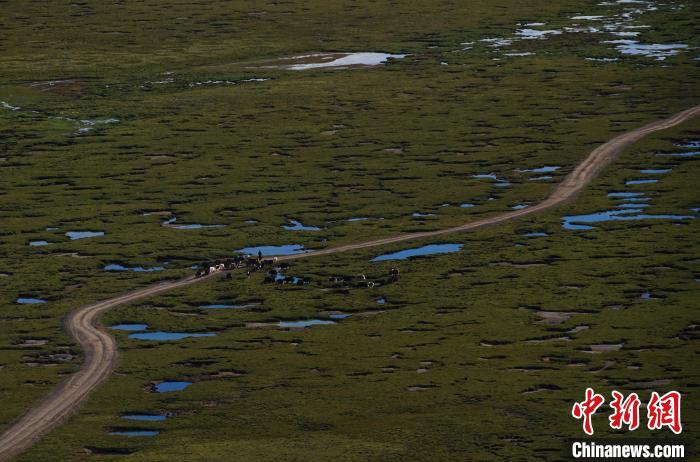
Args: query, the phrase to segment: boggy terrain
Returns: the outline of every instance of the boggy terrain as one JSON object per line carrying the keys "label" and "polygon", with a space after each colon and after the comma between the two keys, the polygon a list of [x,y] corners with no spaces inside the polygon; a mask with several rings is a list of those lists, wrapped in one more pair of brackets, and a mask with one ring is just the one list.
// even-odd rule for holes
{"label": "boggy terrain", "polygon": [[[252,246],[300,245],[310,249],[450,226],[539,201],[595,146],[621,133],[698,103],[697,8],[694,4],[567,1],[516,5],[506,2],[348,7],[332,1],[309,4],[179,5],[167,8],[148,2],[115,5],[3,3],[0,108],[1,315],[0,422],[5,428],[80,363],[80,351],[61,328],[61,318],[73,308],[154,282],[191,274],[190,266]],[[559,459],[562,450],[550,436],[579,436],[580,424],[569,417],[569,405],[586,387],[677,388],[686,395],[684,422],[692,437],[695,327],[692,296],[696,290],[694,169],[698,124],[691,123],[642,143],[615,165],[577,203],[535,219],[433,243],[463,245],[461,252],[410,261],[368,263],[369,259],[429,242],[295,263],[283,273],[312,280],[307,286],[263,284],[264,274],[207,284],[110,313],[104,324],[148,323],[147,331],[217,334],[162,343],[132,338],[115,330],[123,355],[118,372],[74,418],[19,460],[67,460],[129,452],[132,460],[155,460],[199,454],[220,458],[237,451],[245,460],[304,457],[362,459],[449,459],[456,451],[480,459]],[[404,55],[373,66],[328,67],[299,70],[279,67],[278,59],[317,53],[355,51]],[[616,220],[583,223],[594,230],[562,229],[562,217],[580,217],[646,203],[643,213],[615,213]],[[304,319],[335,323],[280,331],[274,324]],[[193,383],[177,393],[153,393],[163,380]],[[122,413],[167,415],[165,422],[121,419]],[[400,266],[399,282],[383,283],[390,266]],[[355,282],[360,273],[378,283],[372,290]],[[252,305],[241,309],[204,309],[209,304]],[[160,431],[157,436],[125,437],[127,431]],[[607,193],[643,193],[628,202]],[[342,275],[356,278],[348,286],[335,282]],[[649,219],[643,215],[690,217]],[[659,182],[626,185],[647,178]]]}
{"label": "boggy terrain", "polygon": [[[251,255],[241,253],[232,259],[211,263],[203,263],[194,275],[176,281],[155,284],[114,298],[76,309],[66,317],[65,327],[82,348],[85,359],[80,370],[65,380],[0,436],[0,457],[8,459],[33,445],[36,440],[52,430],[89,398],[92,391],[111,375],[117,364],[117,347],[113,339],[99,324],[100,315],[112,308],[201,282],[217,276],[232,280],[232,271],[244,270],[249,279],[253,272],[269,268],[263,283],[309,285],[312,278],[284,275],[283,270],[289,269],[288,261],[343,253],[421,239],[440,237],[498,225],[550,209],[571,200],[626,148],[649,134],[675,127],[700,115],[700,105],[672,116],[618,136],[592,151],[542,202],[454,227],[429,232],[401,234],[397,236],[308,252],[296,252],[288,255],[274,256],[275,249],[271,248],[273,259],[263,257],[263,248],[250,248]],[[456,252],[462,249],[463,244],[433,244],[374,257],[370,262],[401,260],[435,254]],[[357,277],[341,275],[327,278],[335,285],[350,285],[372,289],[384,283],[395,283],[399,281],[400,269],[392,266],[387,277],[378,280],[368,279],[363,273]],[[327,312],[328,319],[281,321],[270,323],[251,323],[251,327],[307,328],[312,326],[332,324],[353,315],[340,311]],[[694,216],[672,215],[633,215],[650,204],[643,203],[621,204],[619,210],[607,214],[624,219],[659,219],[692,220]],[[171,341],[194,337],[214,337],[216,332],[146,332],[132,333],[129,338],[151,341]],[[157,436],[158,430],[120,429],[109,434],[122,436]],[[111,325],[112,330],[143,331],[148,329],[148,324],[126,324]],[[240,309],[259,305],[254,303],[237,305],[213,304],[200,306],[207,309]],[[557,323],[567,319],[570,313],[542,312],[544,320]],[[106,270],[126,271],[131,270],[147,272],[163,268],[128,268],[121,265],[107,265]],[[591,350],[596,352],[620,349],[624,344],[591,345]],[[163,392],[162,387],[174,384],[189,386],[189,381],[165,381],[154,385],[157,392]],[[627,180],[626,185],[649,184],[659,180]],[[616,194],[631,201],[644,193],[623,193]],[[567,223],[563,228],[587,230],[593,227]],[[642,173],[669,173],[672,169],[643,170]],[[589,326],[577,326],[572,332],[587,329]],[[294,227],[304,227],[299,221],[294,221]],[[694,155],[693,151],[683,152],[679,155]],[[377,303],[385,305],[386,299],[380,298]],[[568,220],[580,220],[580,217],[567,217]],[[143,418],[159,414],[142,414]]]}

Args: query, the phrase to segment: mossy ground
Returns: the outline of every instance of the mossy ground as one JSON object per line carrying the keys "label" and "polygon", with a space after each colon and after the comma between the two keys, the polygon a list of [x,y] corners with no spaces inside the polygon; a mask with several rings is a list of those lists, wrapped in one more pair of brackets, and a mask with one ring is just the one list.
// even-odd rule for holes
{"label": "mossy ground", "polygon": [[[478,39],[510,36],[519,24],[537,21],[564,28],[575,14],[619,14],[624,6],[573,0],[561,2],[425,2],[418,4],[320,2],[175,4],[125,2],[111,5],[4,2],[0,99],[20,110],[0,110],[0,274],[3,328],[0,334],[0,424],[6,426],[80,363],[77,349],[59,323],[71,308],[158,280],[191,273],[189,266],[251,245],[298,243],[313,248],[453,225],[539,200],[594,147],[617,134],[700,102],[695,30],[700,14],[693,4],[646,13],[637,23],[652,26],[640,36],[647,42],[685,42],[692,48],[664,61],[628,56],[616,62],[585,61],[586,57],[620,57],[605,41],[607,34],[571,33],[518,43],[516,48],[534,55],[508,58]],[[218,336],[166,343],[136,342],[117,332],[122,354],[119,370],[70,420],[18,460],[75,460],[87,457],[85,448],[132,448],[131,460],[490,460],[561,460],[564,438],[581,436],[580,424],[569,416],[570,407],[588,385],[605,392],[677,389],[684,394],[684,436],[693,439],[698,422],[697,385],[697,221],[645,221],[602,224],[585,233],[562,230],[560,217],[611,209],[608,191],[618,190],[642,168],[673,167],[657,184],[633,186],[654,194],[648,213],[694,214],[697,160],[655,156],[680,150],[672,144],[700,138],[700,123],[692,122],[634,145],[574,202],[534,218],[441,240],[465,244],[461,253],[400,262],[401,280],[372,289],[331,285],[328,276],[361,274],[381,279],[395,263],[369,264],[369,258],[413,244],[296,262],[285,273],[310,277],[313,284],[301,287],[263,285],[262,274],[209,283],[108,312],[103,323],[143,322],[158,330],[215,331]],[[259,66],[262,62],[307,51],[405,52],[407,57],[376,68],[295,72]],[[315,317],[328,309],[371,314],[298,331],[246,327],[248,323]],[[165,423],[138,425],[118,417],[132,410],[173,413]],[[147,385],[165,378],[197,381],[184,392],[151,394]],[[161,226],[162,217],[144,212],[174,212],[178,223],[222,224],[226,227],[189,230]],[[128,439],[107,434],[111,427],[162,428],[158,437]],[[104,272],[102,266],[115,262],[130,266],[166,265],[166,271],[146,274]],[[201,310],[201,304],[260,301],[260,305],[242,310]],[[560,165],[550,181],[529,181],[533,175],[515,170]],[[290,218],[321,227],[321,232],[290,232],[280,228]],[[544,325],[537,310],[576,313],[560,324]],[[104,231],[106,236],[70,242],[63,234],[73,230]],[[80,119],[120,119],[79,135]],[[591,344],[624,343],[622,350],[597,354],[586,352]],[[505,189],[471,175],[493,173],[513,184]],[[15,298],[27,295],[49,300],[43,305],[17,305]],[[596,430],[606,435],[605,416],[596,416]],[[46,339],[46,345],[26,346],[25,339]],[[528,231],[545,231],[548,237],[525,238]],[[27,245],[34,239],[51,242],[42,248]],[[73,353],[73,360],[56,360],[56,353]],[[433,217],[413,218],[412,212],[435,213]]]}

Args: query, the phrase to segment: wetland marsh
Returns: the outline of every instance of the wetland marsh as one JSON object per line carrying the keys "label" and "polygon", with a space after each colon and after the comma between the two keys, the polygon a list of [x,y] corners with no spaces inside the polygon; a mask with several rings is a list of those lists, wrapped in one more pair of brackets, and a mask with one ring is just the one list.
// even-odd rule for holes
{"label": "wetland marsh", "polygon": [[[148,285],[191,275],[193,266],[237,254],[298,255],[333,246],[455,226],[540,202],[592,149],[619,134],[700,103],[698,54],[700,11],[694,2],[543,0],[526,4],[501,1],[348,4],[331,0],[321,2],[164,4],[148,1],[117,4],[4,2],[0,87],[0,305],[3,327],[0,337],[0,432],[78,367],[84,358],[60,321],[73,309]],[[308,280],[305,285],[265,283],[263,271],[210,280],[115,308],[99,321],[117,340],[121,360],[114,373],[71,418],[18,457],[17,461],[82,460],[225,460],[234,453],[244,460],[423,460],[561,460],[561,440],[581,435],[580,423],[570,418],[570,406],[589,385],[602,392],[679,389],[684,395],[684,437],[697,438],[697,316],[700,267],[698,255],[698,119],[650,136],[631,147],[573,201],[544,213],[463,234],[293,261],[279,273]],[[596,435],[615,436],[596,415]],[[662,439],[670,434],[641,430],[632,435]],[[394,266],[401,270],[398,279],[387,278]]]}

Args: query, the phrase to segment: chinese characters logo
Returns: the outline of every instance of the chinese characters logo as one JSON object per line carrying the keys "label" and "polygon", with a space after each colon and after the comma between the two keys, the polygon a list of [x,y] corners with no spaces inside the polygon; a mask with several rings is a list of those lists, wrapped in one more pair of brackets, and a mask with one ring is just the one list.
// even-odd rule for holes
{"label": "chinese characters logo", "polygon": [[[652,430],[658,430],[668,427],[673,433],[678,434],[682,433],[681,416],[681,394],[676,391],[671,391],[661,396],[656,392],[652,392],[650,399],[647,404],[647,429]],[[631,393],[626,397],[618,391],[612,391],[613,398],[609,405],[614,411],[608,418],[611,429],[621,430],[625,425],[630,432],[636,430],[640,424],[640,411],[641,401],[637,393]],[[601,395],[596,393],[592,388],[586,388],[584,401],[574,403],[571,413],[574,418],[582,420],[583,431],[588,435],[594,435],[592,417],[605,402],[605,398]]]}

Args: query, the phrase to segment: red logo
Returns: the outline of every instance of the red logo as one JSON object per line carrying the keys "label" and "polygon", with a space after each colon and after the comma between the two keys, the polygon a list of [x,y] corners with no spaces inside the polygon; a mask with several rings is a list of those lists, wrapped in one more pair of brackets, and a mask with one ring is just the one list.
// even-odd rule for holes
{"label": "red logo", "polygon": [[592,416],[596,411],[605,401],[604,397],[600,394],[596,394],[592,388],[586,388],[586,398],[584,401],[575,403],[572,409],[572,414],[574,418],[579,419],[583,418],[583,429],[586,434],[590,435],[594,434],[592,423]]}
{"label": "red logo", "polygon": [[621,429],[624,424],[628,426],[629,431],[635,431],[639,426],[639,408],[641,403],[637,394],[633,393],[623,400],[624,396],[620,393],[616,391],[612,391],[613,400],[610,404],[614,411],[614,412],[609,418],[611,428],[616,429]]}
{"label": "red logo", "polygon": [[[660,396],[657,392],[652,392],[651,397],[647,405],[647,427],[651,430],[658,430],[667,427],[676,434],[680,434],[682,430],[681,419],[681,394],[675,390]],[[635,392],[626,397],[618,391],[612,391],[612,400],[609,405],[613,409],[613,413],[608,418],[611,429],[619,430],[626,426],[629,431],[635,431],[640,425],[640,417],[639,412],[641,401]],[[596,393],[592,388],[587,388],[584,401],[574,403],[571,413],[574,418],[583,420],[582,424],[584,432],[588,435],[593,435],[594,431],[592,421],[592,417],[605,402],[605,398],[601,395]]]}
{"label": "red logo", "polygon": [[652,392],[651,398],[648,404],[648,427],[650,430],[661,429],[665,426],[669,427],[675,434],[681,434],[682,428],[680,417],[681,394],[675,391],[671,391],[660,397],[657,392]]}

